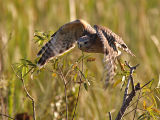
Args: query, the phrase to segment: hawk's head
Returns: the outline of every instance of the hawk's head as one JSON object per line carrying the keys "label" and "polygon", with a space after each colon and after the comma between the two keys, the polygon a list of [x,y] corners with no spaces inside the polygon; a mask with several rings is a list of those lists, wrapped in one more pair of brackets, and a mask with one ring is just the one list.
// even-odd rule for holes
{"label": "hawk's head", "polygon": [[93,39],[91,36],[86,35],[81,37],[78,39],[78,45],[79,49],[83,51],[87,51],[92,45],[94,40]]}

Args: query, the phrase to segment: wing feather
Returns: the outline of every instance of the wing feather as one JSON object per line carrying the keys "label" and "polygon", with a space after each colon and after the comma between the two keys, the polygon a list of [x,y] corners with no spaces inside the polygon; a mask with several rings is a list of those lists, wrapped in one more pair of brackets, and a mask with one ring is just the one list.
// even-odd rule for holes
{"label": "wing feather", "polygon": [[52,58],[56,56],[62,55],[64,53],[75,47],[76,42],[80,36],[81,37],[83,35],[84,31],[88,29],[88,27],[94,30],[86,21],[82,20],[76,20],[72,22],[70,22],[62,26],[52,35],[51,40],[46,43],[41,49],[38,53],[37,56],[38,56],[42,55],[38,62],[39,67],[40,66],[43,66],[46,62],[47,61]]}
{"label": "wing feather", "polygon": [[121,37],[119,36],[109,29],[103,26],[95,25],[100,29],[101,29],[103,33],[110,43],[112,44],[113,41],[115,43],[117,47],[122,48],[124,51],[133,56],[135,56],[127,46]]}
{"label": "wing feather", "polygon": [[115,46],[113,44],[112,48],[109,42],[106,38],[105,35],[104,35],[102,30],[96,25],[94,27],[96,30],[98,36],[103,43],[104,47],[104,60],[106,63],[105,69],[107,70],[107,73],[105,81],[105,87],[107,87],[109,83],[110,80],[114,80],[113,79],[115,75],[116,63],[115,63],[117,55],[118,57],[118,52]]}

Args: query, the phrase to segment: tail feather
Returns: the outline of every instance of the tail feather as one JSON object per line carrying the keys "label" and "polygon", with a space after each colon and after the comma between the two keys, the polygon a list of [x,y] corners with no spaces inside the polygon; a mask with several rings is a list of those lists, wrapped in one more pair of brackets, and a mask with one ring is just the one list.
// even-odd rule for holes
{"label": "tail feather", "polygon": [[41,57],[38,62],[37,65],[38,66],[42,66],[46,63],[46,59],[45,59],[42,57]]}
{"label": "tail feather", "polygon": [[49,46],[50,42],[47,42],[40,50],[37,55],[37,57],[38,57],[44,53],[45,51]]}

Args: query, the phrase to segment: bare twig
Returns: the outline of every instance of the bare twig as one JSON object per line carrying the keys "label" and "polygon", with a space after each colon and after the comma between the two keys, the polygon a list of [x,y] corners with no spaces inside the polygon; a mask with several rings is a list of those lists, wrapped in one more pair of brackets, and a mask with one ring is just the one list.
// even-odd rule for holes
{"label": "bare twig", "polygon": [[[140,84],[138,83],[135,87],[134,84],[132,75],[134,70],[140,65],[138,63],[137,65],[132,67],[133,66],[131,66],[126,62],[125,61],[126,65],[130,68],[130,74],[128,80],[128,81],[124,94],[123,103],[119,112],[116,118],[116,120],[121,120],[123,115],[124,115],[124,113],[129,105],[133,98],[136,94],[136,91],[139,90],[140,90]],[[132,88],[132,90],[130,94],[128,94],[128,90],[130,82],[131,82]]]}
{"label": "bare twig", "polygon": [[[121,120],[123,115],[123,118],[125,116],[134,111],[135,111],[134,114],[133,120],[135,119],[135,115],[137,110],[140,110],[145,111],[145,110],[137,108],[138,106],[138,101],[144,96],[140,96],[141,91],[138,96],[138,100],[137,100],[129,106],[130,102],[132,101],[133,97],[135,97],[137,91],[140,90],[146,86],[153,81],[153,79],[151,80],[141,87],[140,88],[140,84],[138,82],[137,85],[134,87],[133,85],[134,89],[133,88],[130,94],[128,94],[125,98],[124,96],[122,107],[121,108],[116,118],[116,120]],[[124,115],[124,113],[126,110],[128,108],[134,105],[136,102],[136,107],[135,108]],[[130,71],[130,74],[129,79],[128,77],[128,82],[129,80],[133,80],[134,79],[130,79],[130,77],[131,76],[132,78],[132,74],[131,73],[134,73]],[[134,68],[132,67],[128,65],[130,69]],[[124,95],[125,97],[126,93],[126,91],[127,91],[126,89]],[[134,70],[136,68],[135,66]],[[132,81],[131,84],[133,83]],[[126,88],[128,89],[127,86]],[[125,99],[126,97],[126,100],[124,100]],[[136,66],[138,66],[137,64]]]}
{"label": "bare twig", "polygon": [[126,65],[130,68],[130,72],[129,79],[127,79],[131,81],[132,90],[133,92],[135,88],[134,87],[133,76],[132,78],[134,70],[136,70],[136,68],[140,65],[138,64],[132,67],[125,61]]}
{"label": "bare twig", "polygon": [[[76,100],[76,104],[74,109],[74,113],[72,119],[73,120],[75,116],[76,112],[76,107],[77,109],[79,99],[81,87],[81,84],[82,82],[80,82],[78,93],[78,95]],[[81,77],[80,80],[81,81]]]}
{"label": "bare twig", "polygon": [[67,82],[64,76],[61,68],[60,67],[59,65],[58,69],[59,68],[61,78],[62,78],[64,84],[65,90],[65,95],[66,109],[66,120],[68,120],[68,104],[67,91]]}
{"label": "bare twig", "polygon": [[123,101],[123,105],[125,103],[128,93],[129,86],[130,82],[130,80],[128,80],[127,85],[125,89]]}
{"label": "bare twig", "polygon": [[22,81],[22,84],[26,94],[27,94],[27,96],[32,102],[33,115],[33,119],[36,120],[36,113],[35,106],[35,102],[31,95],[29,93],[25,85],[24,80],[21,73],[21,76],[18,75],[14,69],[13,66],[11,66],[13,71],[14,71],[15,75]]}
{"label": "bare twig", "polygon": [[112,120],[111,112],[108,112],[109,116],[109,120]]}
{"label": "bare twig", "polygon": [[66,120],[68,120],[68,102],[67,93],[67,89],[65,84],[65,94],[66,106]]}
{"label": "bare twig", "polygon": [[123,117],[126,116],[135,110],[137,110],[146,111],[146,110],[138,108],[135,108],[131,110],[127,113],[123,115]]}
{"label": "bare twig", "polygon": [[1,116],[4,116],[13,120],[17,120],[16,119],[11,117],[8,115],[0,113]]}
{"label": "bare twig", "polygon": [[153,78],[152,80],[151,80],[141,87],[140,89],[144,88],[146,86],[154,80]]}
{"label": "bare twig", "polygon": [[[78,104],[80,93],[82,81],[82,75],[81,73],[80,79],[80,83],[79,87],[78,94],[76,101],[76,103],[73,116],[72,119],[73,120],[75,116],[76,112],[76,111]],[[82,73],[83,71],[83,57],[82,59]],[[83,56],[83,51],[82,54]]]}
{"label": "bare twig", "polygon": [[134,114],[133,120],[135,119],[137,109],[139,100],[140,98],[141,90],[140,90],[137,101],[135,109]]}
{"label": "bare twig", "polygon": [[[140,90],[144,88],[146,86],[151,82],[155,79],[153,79],[151,80],[145,84],[140,88]],[[130,108],[132,106],[136,103],[137,103],[137,100],[135,101],[130,105],[127,107]],[[139,99],[139,100],[144,97],[144,96],[140,96]],[[148,94],[144,95],[147,96],[145,95],[150,95]],[[152,90],[152,92],[153,92],[153,91]]]}

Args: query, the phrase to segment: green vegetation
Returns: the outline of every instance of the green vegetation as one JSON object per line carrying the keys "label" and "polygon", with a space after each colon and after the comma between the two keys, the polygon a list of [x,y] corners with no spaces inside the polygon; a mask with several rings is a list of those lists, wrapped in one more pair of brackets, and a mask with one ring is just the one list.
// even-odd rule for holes
{"label": "green vegetation", "polygon": [[[8,115],[14,117],[16,114],[26,112],[30,115],[32,115],[32,105],[30,100],[26,96],[21,80],[16,77],[11,66],[15,69],[17,74],[23,76],[27,90],[35,100],[36,108],[36,113],[37,119],[45,120],[56,119],[55,116],[65,117],[65,101],[64,84],[62,78],[57,72],[62,69],[64,75],[66,75],[68,69],[73,71],[68,75],[67,80],[72,80],[67,90],[68,98],[68,112],[69,117],[73,115],[77,94],[78,96],[79,83],[76,82],[82,77],[82,85],[75,119],[92,120],[103,120],[108,119],[108,112],[112,112],[112,117],[115,118],[121,106],[123,97],[123,93],[126,81],[125,81],[121,91],[120,91],[122,84],[121,80],[123,76],[127,77],[128,73],[126,72],[121,72],[120,68],[118,68],[114,86],[111,86],[105,91],[103,87],[103,55],[83,53],[76,48],[70,52],[57,59],[51,60],[44,69],[39,70],[35,65],[37,60],[36,54],[42,45],[49,39],[51,34],[55,32],[59,27],[74,18],[80,18],[86,20],[92,25],[96,24],[103,25],[111,29],[116,33],[123,37],[124,40],[136,56],[136,59],[124,53],[121,59],[128,61],[133,64],[139,63],[140,65],[134,74],[135,83],[139,82],[143,85],[150,80],[154,78],[154,81],[145,87],[141,93],[142,98],[139,101],[139,106],[141,110],[137,110],[136,118],[140,120],[147,119],[157,119],[160,114],[160,92],[158,82],[159,82],[160,66],[160,47],[159,49],[160,41],[160,23],[160,0],[99,0],[80,0],[82,1],[75,0],[75,3],[70,6],[73,0],[20,0],[0,0],[0,104],[1,102],[0,112]],[[125,119],[129,119],[133,117],[133,112],[124,117]],[[134,105],[128,109],[128,112],[134,108]],[[138,96],[134,98],[133,103],[137,100]],[[38,35],[42,38],[37,38]],[[74,7],[76,11],[74,12]]]}

